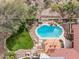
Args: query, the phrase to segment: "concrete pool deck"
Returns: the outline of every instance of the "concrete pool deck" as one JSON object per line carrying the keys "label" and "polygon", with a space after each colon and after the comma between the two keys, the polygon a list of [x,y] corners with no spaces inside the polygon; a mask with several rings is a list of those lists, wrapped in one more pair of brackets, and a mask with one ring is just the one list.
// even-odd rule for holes
{"label": "concrete pool deck", "polygon": [[[40,25],[42,24],[38,24],[36,21],[35,25],[34,23],[32,27],[30,30],[31,37],[34,39],[35,45],[37,42],[38,44],[40,40],[35,33],[35,30],[38,25]],[[47,25],[48,21],[44,21],[41,23],[46,23]],[[67,41],[68,40],[63,37],[64,38],[62,39]],[[64,44],[67,43],[67,42],[64,42]],[[68,46],[67,44],[66,48]],[[50,21],[49,20],[49,22],[50,22]],[[64,29],[64,31],[65,31],[65,30]],[[64,32],[64,34],[65,34],[65,33]],[[68,44],[69,44],[70,43],[68,43]]]}

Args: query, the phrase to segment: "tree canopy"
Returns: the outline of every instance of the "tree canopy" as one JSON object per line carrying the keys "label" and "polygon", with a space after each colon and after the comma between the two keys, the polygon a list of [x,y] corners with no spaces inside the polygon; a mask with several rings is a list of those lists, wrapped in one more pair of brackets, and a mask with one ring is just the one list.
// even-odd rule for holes
{"label": "tree canopy", "polygon": [[73,16],[77,16],[75,17],[79,16],[79,11],[78,13],[79,7],[79,5],[76,4],[71,2],[69,2],[64,4],[60,4],[52,3],[51,6],[52,10],[59,12],[62,17],[69,16],[66,18],[73,18]]}
{"label": "tree canopy", "polygon": [[[20,29],[19,28],[22,24],[23,23],[27,21],[29,20],[27,19],[32,20],[30,19],[35,19],[37,9],[36,6],[32,6],[27,4],[27,2],[25,3],[21,1],[17,0],[12,3],[2,3],[2,5],[0,5],[0,16],[1,14],[0,19],[0,24],[1,28],[7,29],[8,31],[13,32],[18,32],[16,31]],[[3,31],[5,31],[4,29]]]}

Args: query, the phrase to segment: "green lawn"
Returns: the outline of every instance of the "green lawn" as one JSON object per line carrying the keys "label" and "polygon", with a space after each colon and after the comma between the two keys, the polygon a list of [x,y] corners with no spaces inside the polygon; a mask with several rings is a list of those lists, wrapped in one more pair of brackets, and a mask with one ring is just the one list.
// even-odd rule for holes
{"label": "green lawn", "polygon": [[24,31],[15,36],[11,37],[8,39],[6,41],[7,48],[12,51],[15,51],[19,49],[31,49],[33,46],[34,45],[32,40],[28,32],[29,31],[25,31],[24,29]]}

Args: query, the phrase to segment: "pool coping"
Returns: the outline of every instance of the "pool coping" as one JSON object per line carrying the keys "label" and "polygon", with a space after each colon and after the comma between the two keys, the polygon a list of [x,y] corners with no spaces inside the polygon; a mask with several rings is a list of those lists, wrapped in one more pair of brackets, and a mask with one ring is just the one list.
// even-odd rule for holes
{"label": "pool coping", "polygon": [[43,40],[52,39],[62,39],[62,38],[64,35],[64,31],[63,27],[58,24],[56,25],[59,26],[62,30],[62,35],[61,33],[60,37],[56,38],[55,36],[55,38],[51,37],[47,37],[45,38],[44,36],[44,38],[40,36],[37,32],[37,29],[44,25],[48,25],[49,27],[49,24],[42,24],[35,29],[35,33],[39,39],[45,39]]}

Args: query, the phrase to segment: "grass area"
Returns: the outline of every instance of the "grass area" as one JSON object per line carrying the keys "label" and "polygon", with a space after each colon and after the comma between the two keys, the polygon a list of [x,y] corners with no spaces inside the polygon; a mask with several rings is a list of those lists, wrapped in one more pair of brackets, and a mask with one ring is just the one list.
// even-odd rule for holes
{"label": "grass area", "polygon": [[15,51],[19,49],[31,49],[33,46],[34,45],[32,40],[28,32],[29,31],[24,30],[24,31],[20,33],[17,35],[13,36],[6,40],[6,44],[8,49],[12,51]]}

